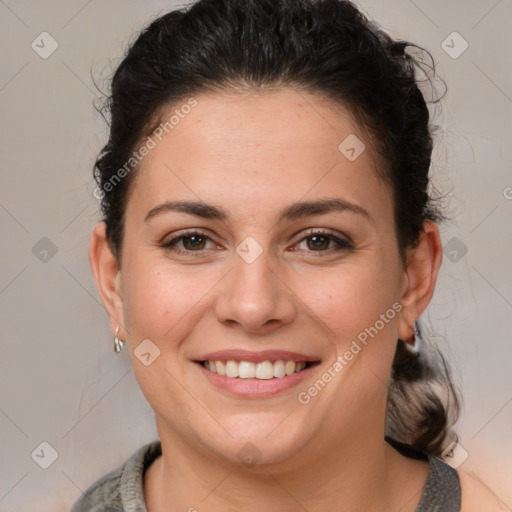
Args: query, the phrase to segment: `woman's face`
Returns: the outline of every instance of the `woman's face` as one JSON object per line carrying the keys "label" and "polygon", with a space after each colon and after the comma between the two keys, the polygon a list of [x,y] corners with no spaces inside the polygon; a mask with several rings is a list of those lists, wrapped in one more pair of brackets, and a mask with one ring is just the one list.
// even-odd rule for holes
{"label": "woman's face", "polygon": [[[408,283],[397,250],[391,190],[377,174],[378,159],[366,134],[351,118],[319,96],[283,89],[273,92],[249,94],[220,93],[196,96],[197,104],[160,140],[143,160],[126,207],[121,270],[116,279],[119,291],[118,310],[110,311],[124,329],[133,367],[140,387],[155,412],[160,435],[177,439],[210,457],[277,463],[336,449],[339,445],[383,432],[388,379],[399,330],[400,302]],[[213,373],[200,362],[210,359],[229,363],[229,372],[257,371],[261,379],[229,377]],[[293,364],[287,361],[314,363],[301,372],[282,377],[267,377],[293,371]]]}

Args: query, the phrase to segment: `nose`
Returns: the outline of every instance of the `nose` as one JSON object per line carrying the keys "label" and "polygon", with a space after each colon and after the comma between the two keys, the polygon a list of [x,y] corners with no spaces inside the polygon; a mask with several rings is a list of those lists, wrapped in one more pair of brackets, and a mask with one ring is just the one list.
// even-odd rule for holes
{"label": "nose", "polygon": [[264,252],[253,262],[249,263],[237,256],[235,258],[234,267],[220,283],[220,290],[215,306],[215,314],[220,323],[252,333],[266,334],[292,322],[297,312],[296,302],[290,286],[286,281],[286,277],[280,274],[276,268],[271,268]]}

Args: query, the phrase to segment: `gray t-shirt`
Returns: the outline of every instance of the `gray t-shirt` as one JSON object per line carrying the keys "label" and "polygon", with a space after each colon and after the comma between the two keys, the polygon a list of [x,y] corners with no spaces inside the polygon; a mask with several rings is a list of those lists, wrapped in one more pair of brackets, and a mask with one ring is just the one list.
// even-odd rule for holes
{"label": "gray t-shirt", "polygon": [[[70,512],[148,512],[145,506],[143,490],[144,473],[154,460],[162,454],[160,441],[155,441],[141,447],[122,465],[104,476],[88,488],[84,493],[73,505]],[[460,512],[460,484],[458,475],[455,469],[433,456],[404,443],[400,443],[386,436],[386,441],[403,454],[409,457],[429,460],[429,471],[421,499],[415,512]]]}

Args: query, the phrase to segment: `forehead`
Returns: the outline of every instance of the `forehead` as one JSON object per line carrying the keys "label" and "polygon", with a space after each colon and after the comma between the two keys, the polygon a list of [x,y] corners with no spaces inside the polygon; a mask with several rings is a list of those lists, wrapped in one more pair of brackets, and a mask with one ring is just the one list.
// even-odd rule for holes
{"label": "forehead", "polygon": [[[183,197],[219,204],[232,202],[233,207],[243,207],[245,211],[257,212],[259,206],[268,209],[274,202],[279,209],[288,201],[293,202],[304,196],[308,199],[335,194],[353,202],[373,200],[377,215],[389,207],[390,192],[378,176],[378,158],[363,127],[357,124],[346,109],[319,95],[284,88],[266,92],[225,92],[196,95],[193,103],[186,99],[162,112],[163,124],[172,118],[172,122],[152,136],[155,145],[141,163],[134,186],[137,191],[133,196],[136,207],[148,209],[160,202]],[[183,106],[193,104],[192,108]]]}

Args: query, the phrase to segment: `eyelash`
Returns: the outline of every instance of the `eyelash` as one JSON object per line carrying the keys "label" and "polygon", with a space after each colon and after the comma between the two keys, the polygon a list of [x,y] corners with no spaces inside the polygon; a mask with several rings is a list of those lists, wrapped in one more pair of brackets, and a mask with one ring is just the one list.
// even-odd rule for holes
{"label": "eyelash", "polygon": [[[351,242],[338,237],[328,231],[320,229],[310,229],[305,232],[303,236],[296,245],[314,236],[323,236],[338,244],[338,248],[316,251],[311,250],[307,252],[316,253],[329,253],[345,250],[350,250],[354,248]],[[193,230],[184,233],[162,244],[161,247],[179,254],[184,254],[188,256],[199,256],[205,249],[195,251],[191,250],[177,248],[176,245],[185,238],[189,238],[193,236],[198,236],[210,241],[214,241],[206,234],[198,230]]]}

